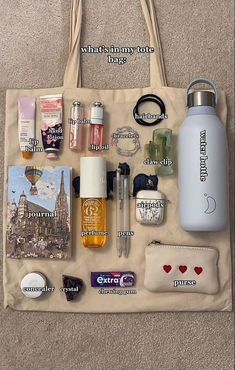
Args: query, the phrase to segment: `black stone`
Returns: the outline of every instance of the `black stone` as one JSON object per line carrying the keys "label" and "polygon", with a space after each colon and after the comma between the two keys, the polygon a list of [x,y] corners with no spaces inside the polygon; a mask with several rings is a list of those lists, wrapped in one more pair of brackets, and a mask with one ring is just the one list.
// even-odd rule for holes
{"label": "black stone", "polygon": [[[63,288],[72,289],[69,291],[65,291],[65,293],[67,301],[72,301],[76,299],[80,294],[84,287],[84,283],[82,279],[75,277],[64,275],[62,276],[63,282]],[[76,291],[73,291],[73,289],[76,289]]]}

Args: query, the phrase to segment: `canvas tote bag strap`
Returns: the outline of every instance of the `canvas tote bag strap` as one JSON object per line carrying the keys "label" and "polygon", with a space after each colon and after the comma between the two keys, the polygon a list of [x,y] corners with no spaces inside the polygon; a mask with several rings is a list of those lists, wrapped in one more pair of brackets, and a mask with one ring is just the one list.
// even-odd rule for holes
{"label": "canvas tote bag strap", "polygon": [[71,0],[70,19],[70,25],[69,48],[69,54],[64,76],[64,81],[63,86],[69,88],[78,87],[82,87],[81,76],[81,68],[80,45],[81,34],[82,18],[82,0]]}
{"label": "canvas tote bag strap", "polygon": [[163,57],[161,45],[160,37],[154,5],[153,0],[140,0],[144,16],[149,34],[150,38],[150,46],[154,47],[155,52],[150,54],[150,87],[156,87],[167,86],[167,82],[166,77]]}
{"label": "canvas tote bag strap", "polygon": [[[80,43],[81,37],[82,15],[82,0],[71,0],[70,25],[69,54],[64,77],[64,86],[69,88],[82,86],[81,73]],[[155,52],[150,54],[150,87],[156,87],[167,86],[165,71],[159,33],[157,23],[153,2],[153,0],[140,0],[140,1],[150,38],[150,46],[154,47]]]}

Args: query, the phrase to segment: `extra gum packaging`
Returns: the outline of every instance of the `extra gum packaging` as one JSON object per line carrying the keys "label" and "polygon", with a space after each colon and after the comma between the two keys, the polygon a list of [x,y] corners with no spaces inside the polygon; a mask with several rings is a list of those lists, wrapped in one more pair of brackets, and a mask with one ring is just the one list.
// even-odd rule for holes
{"label": "extra gum packaging", "polygon": [[134,272],[91,272],[91,287],[131,287],[135,286],[136,279],[135,274]]}

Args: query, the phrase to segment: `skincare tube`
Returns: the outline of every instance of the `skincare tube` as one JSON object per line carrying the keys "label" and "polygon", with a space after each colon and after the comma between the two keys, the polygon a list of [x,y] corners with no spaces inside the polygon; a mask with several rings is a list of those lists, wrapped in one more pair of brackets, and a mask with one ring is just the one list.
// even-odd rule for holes
{"label": "skincare tube", "polygon": [[47,159],[58,159],[58,154],[60,150],[60,144],[63,139],[62,119],[63,115],[63,97],[61,93],[57,95],[49,95],[40,97],[41,124],[41,129],[42,139],[44,150],[47,154]]}
{"label": "skincare tube", "polygon": [[24,96],[26,97],[20,97],[18,101],[18,123],[19,143],[21,152],[24,159],[28,159],[32,158],[32,154],[34,146],[35,138],[35,114],[36,102],[35,97]]}

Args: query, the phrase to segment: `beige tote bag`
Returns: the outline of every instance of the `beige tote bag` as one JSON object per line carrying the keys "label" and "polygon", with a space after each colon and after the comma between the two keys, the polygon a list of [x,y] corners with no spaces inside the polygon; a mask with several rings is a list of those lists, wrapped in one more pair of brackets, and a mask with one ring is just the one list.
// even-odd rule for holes
{"label": "beige tote bag", "polygon": [[[8,90],[6,100],[5,154],[4,237],[4,305],[18,310],[33,311],[82,312],[137,312],[160,311],[231,311],[231,263],[229,230],[215,233],[189,233],[182,230],[179,224],[178,209],[177,170],[173,176],[160,178],[160,189],[169,200],[165,223],[157,227],[138,224],[135,220],[135,200],[131,198],[131,228],[134,232],[131,242],[130,254],[128,258],[118,258],[116,250],[115,225],[115,201],[108,200],[108,230],[110,234],[107,246],[101,250],[86,249],[81,245],[80,234],[80,200],[73,197],[72,210],[72,259],[68,261],[29,259],[7,259],[5,249],[7,194],[7,166],[12,165],[26,165],[26,161],[22,159],[18,143],[17,128],[17,101],[20,96],[36,96],[38,105],[40,95],[58,93],[62,92],[64,97],[64,131],[65,139],[62,152],[56,165],[71,166],[73,170],[73,177],[79,174],[79,157],[91,154],[87,151],[80,153],[71,152],[68,147],[69,133],[69,110],[73,100],[79,100],[89,108],[94,101],[102,101],[108,114],[105,124],[106,130],[106,140],[119,127],[124,123],[136,130],[140,136],[141,149],[133,157],[127,158],[119,156],[113,146],[105,155],[108,161],[108,170],[115,170],[120,162],[128,162],[131,168],[131,178],[140,173],[153,174],[154,169],[143,165],[143,146],[151,139],[153,128],[139,126],[133,118],[132,111],[138,99],[143,95],[151,93],[158,95],[165,103],[168,116],[159,126],[172,129],[176,137],[186,114],[186,89],[167,88],[158,29],[152,0],[141,0],[142,9],[150,37],[150,46],[154,47],[155,53],[151,54],[151,62],[150,87],[119,90],[86,89],[81,87],[80,38],[81,34],[82,2],[78,0],[73,0],[71,9],[70,50],[64,78],[64,86],[60,88],[36,90]],[[145,262],[145,246],[154,239],[174,245],[207,246],[216,248],[219,253],[218,267],[219,271],[219,292],[215,294],[208,294],[173,292],[156,293],[148,291],[144,286]],[[134,294],[99,294],[99,290],[90,286],[90,271],[135,271],[137,279]],[[24,275],[33,271],[38,271],[44,274],[55,289],[53,293],[48,293],[37,299],[28,299],[22,294],[19,284]],[[62,283],[62,274],[80,277],[84,282],[86,287],[83,293],[75,303],[67,302],[64,294],[60,290]],[[32,159],[27,160],[27,165],[39,165],[48,166],[52,164],[43,153],[35,153]],[[226,105],[224,92],[219,91],[218,115],[226,123]],[[37,138],[41,137],[39,110],[37,108]],[[177,157],[177,148],[175,148],[175,162]]]}

